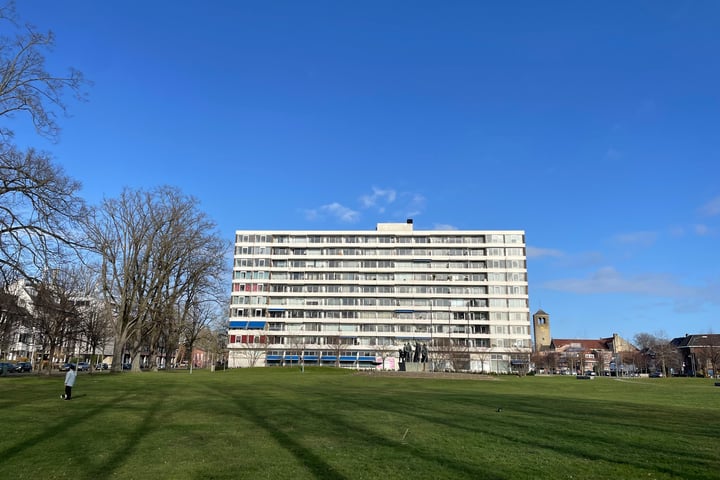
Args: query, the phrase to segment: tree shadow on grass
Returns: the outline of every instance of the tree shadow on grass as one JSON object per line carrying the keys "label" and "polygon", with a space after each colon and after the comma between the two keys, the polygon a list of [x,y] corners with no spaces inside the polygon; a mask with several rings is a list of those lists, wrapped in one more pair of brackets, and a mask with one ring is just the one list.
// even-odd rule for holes
{"label": "tree shadow on grass", "polygon": [[[37,446],[37,444],[46,441],[55,437],[61,437],[67,433],[67,431],[76,425],[80,422],[88,421],[106,409],[103,405],[95,408],[86,410],[79,414],[70,416],[55,424],[47,428],[35,435],[4,450],[0,451],[0,458],[4,459],[8,459],[21,454],[26,450]],[[57,399],[61,402],[66,402],[68,401]],[[74,402],[74,398],[68,402]]]}
{"label": "tree shadow on grass", "polygon": [[305,447],[298,442],[291,436],[283,432],[266,419],[262,410],[254,407],[252,402],[244,401],[244,398],[229,394],[227,390],[219,388],[209,389],[216,394],[230,398],[235,401],[244,412],[247,412],[247,419],[252,422],[265,431],[280,445],[293,455],[297,460],[314,474],[317,478],[321,478],[325,480],[343,480],[347,478],[309,449]]}
{"label": "tree shadow on grass", "polygon": [[162,406],[164,399],[156,396],[157,400],[153,402],[141,420],[137,422],[137,426],[134,431],[124,435],[125,441],[123,446],[115,450],[108,460],[97,466],[93,470],[88,473],[89,478],[107,478],[125,462],[141,444],[141,440],[146,436],[154,431],[156,427],[155,419]]}
{"label": "tree shadow on grass", "polygon": [[[340,438],[346,437],[350,431],[354,440],[359,443],[391,451],[396,451],[398,459],[405,458],[409,455],[417,457],[420,461],[434,463],[442,470],[446,471],[453,478],[479,478],[494,480],[506,478],[489,472],[486,466],[474,467],[445,456],[439,455],[435,449],[414,445],[409,447],[400,435],[394,440],[366,428],[359,422],[350,423],[343,417],[326,410],[312,410],[290,402],[285,402],[289,410],[293,411],[294,418],[301,417],[306,421],[318,424],[327,424],[327,432],[334,432]],[[227,390],[213,389],[214,393],[230,398],[235,401],[242,410],[248,414],[246,418],[267,432],[319,478],[328,479],[341,479],[345,477],[317,455],[302,445],[271,422],[266,408],[254,408],[254,398],[232,396]]]}
{"label": "tree shadow on grass", "polygon": [[[593,412],[593,418],[601,417],[603,422],[634,431],[642,430],[667,435],[667,427],[653,427],[652,412],[644,412],[638,405],[592,400],[575,400],[572,406],[560,411],[553,409],[563,404],[562,398],[540,401],[532,395],[456,394],[446,394],[447,402],[431,401],[433,408],[423,408],[418,401],[430,393],[417,394],[410,400],[393,396],[391,402],[369,396],[358,397],[326,392],[325,397],[332,402],[342,402],[350,407],[412,417],[425,424],[435,424],[473,434],[481,434],[486,438],[492,438],[532,450],[556,452],[579,461],[599,461],[672,476],[687,476],[686,478],[704,478],[687,471],[682,462],[668,465],[654,465],[636,455],[622,454],[637,450],[633,435],[624,439],[615,437],[604,441],[593,434],[595,425],[588,422],[587,412]],[[655,445],[660,454],[672,459],[677,456],[676,445]],[[530,431],[528,420],[531,416],[544,419],[542,431]],[[475,421],[457,414],[458,406],[466,412],[473,411],[473,418],[485,418],[485,421]],[[668,408],[670,417],[681,417],[679,409]],[[497,414],[496,405],[504,405],[503,414]],[[455,406],[445,411],[441,410],[443,403]],[[488,478],[488,472],[483,470],[483,478]],[[512,435],[507,432],[521,432],[521,435]],[[626,414],[617,419],[620,410]],[[358,425],[347,426],[357,431]]]}

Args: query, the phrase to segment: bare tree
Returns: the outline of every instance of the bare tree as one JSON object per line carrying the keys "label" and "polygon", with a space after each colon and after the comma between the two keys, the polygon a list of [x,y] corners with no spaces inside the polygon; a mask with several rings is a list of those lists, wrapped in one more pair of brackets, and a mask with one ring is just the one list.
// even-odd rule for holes
{"label": "bare tree", "polygon": [[76,195],[81,185],[65,175],[60,167],[53,165],[48,157],[31,150],[23,154],[7,144],[0,152],[0,273],[7,282],[15,271],[26,278],[37,278],[52,265],[60,265],[69,253],[79,253],[82,246],[79,236],[79,225],[88,217],[84,201]]}
{"label": "bare tree", "polygon": [[35,294],[33,300],[33,315],[34,325],[43,343],[43,352],[48,355],[47,373],[49,374],[52,368],[52,363],[55,358],[66,357],[73,352],[81,330],[81,322],[77,304],[77,279],[76,272],[71,269],[63,270],[58,269],[51,272],[41,281],[35,284]]}
{"label": "bare tree", "polygon": [[326,345],[332,352],[335,357],[335,366],[338,367],[340,366],[340,359],[342,355],[346,352],[352,343],[353,339],[343,337],[339,335],[337,336],[327,337],[328,342]]}
{"label": "bare tree", "polygon": [[10,285],[0,281],[0,358],[4,358],[7,354],[16,332],[24,325],[28,325],[32,316],[21,302],[20,299],[16,293],[10,291]]}
{"label": "bare tree", "polygon": [[267,353],[270,342],[268,335],[245,335],[245,342],[240,342],[242,346],[240,350],[240,355],[245,359],[248,366],[253,367],[258,366],[258,363]]}
{"label": "bare tree", "polygon": [[[77,195],[81,184],[66,176],[61,168],[53,164],[49,156],[31,149],[21,151],[11,143],[14,132],[5,124],[0,127],[0,273],[7,283],[15,271],[27,278],[39,278],[50,264],[60,264],[60,258],[68,247],[77,248],[80,244],[75,234],[77,225],[86,215],[84,203]],[[39,135],[54,139],[58,136],[57,114],[67,112],[63,97],[69,91],[81,99],[84,95],[81,90],[85,82],[81,73],[72,69],[65,75],[54,74],[46,69],[43,51],[49,51],[55,42],[52,32],[41,33],[29,24],[23,25],[16,19],[14,1],[0,7],[0,26],[5,33],[0,38],[0,118],[12,118],[19,114],[28,115]]]}
{"label": "bare tree", "polygon": [[[185,314],[182,323],[182,333],[186,350],[192,357],[194,349],[198,340],[210,324],[216,314],[212,309],[212,304],[205,302],[198,302],[190,305]],[[190,373],[192,373],[194,363],[191,358],[190,365]]]}
{"label": "bare tree", "polygon": [[[304,353],[307,343],[307,338],[303,335],[295,335],[297,336],[288,337],[289,341],[290,342],[288,346],[293,355],[296,355],[298,358],[298,363],[301,367],[302,371],[304,371]],[[292,360],[291,363],[292,366]]]}
{"label": "bare tree", "polygon": [[[44,52],[49,52],[54,45],[55,38],[53,32],[42,33],[30,24],[21,24],[16,17],[14,1],[0,7],[0,23],[5,34],[0,37],[0,116],[13,117],[18,114],[25,114],[29,116],[37,132],[47,138],[56,139],[59,133],[59,127],[56,120],[58,113],[66,115],[67,111],[63,98],[68,91],[80,100],[86,98],[82,88],[88,84],[80,71],[70,68],[66,74],[58,74],[47,71]],[[0,126],[0,144],[13,136],[13,131],[6,126]]]}
{"label": "bare tree", "polygon": [[635,335],[634,339],[635,343],[645,358],[642,361],[648,370],[655,369],[661,370],[666,377],[670,369],[677,369],[681,362],[679,353],[675,347],[663,332],[652,334],[643,332]]}
{"label": "bare tree", "polygon": [[433,350],[436,363],[440,363],[440,369],[448,371],[469,371],[470,367],[470,349],[466,342],[460,339],[456,339],[441,337],[436,337],[434,344],[435,346]]}
{"label": "bare tree", "polygon": [[[215,365],[219,366],[220,368],[225,369],[227,365],[228,345],[228,332],[226,318],[224,314],[222,319],[218,318],[211,324],[207,330],[207,334],[201,340],[204,346],[212,356]],[[261,336],[260,338],[264,344],[264,354],[266,354],[270,341],[269,336]]]}
{"label": "bare tree", "polygon": [[147,191],[133,191],[126,189],[118,199],[106,199],[96,212],[92,222],[88,226],[88,235],[95,250],[102,258],[103,292],[109,302],[116,306],[117,314],[114,320],[115,342],[113,369],[120,370],[122,353],[127,349],[131,355],[134,371],[139,371],[139,354],[147,334],[164,323],[173,307],[177,313],[176,320],[186,322],[194,309],[200,303],[217,299],[229,245],[218,237],[215,224],[197,209],[198,201],[183,194],[176,188],[166,186]]}

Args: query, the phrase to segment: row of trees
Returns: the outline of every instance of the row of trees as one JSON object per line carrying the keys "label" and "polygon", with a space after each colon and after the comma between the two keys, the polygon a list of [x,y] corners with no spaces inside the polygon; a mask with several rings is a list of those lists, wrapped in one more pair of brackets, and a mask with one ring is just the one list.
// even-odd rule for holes
{"label": "row of trees", "polygon": [[[66,113],[65,96],[85,99],[85,88],[89,86],[82,73],[72,68],[62,75],[47,71],[44,54],[55,44],[52,32],[44,33],[16,20],[13,3],[0,8],[0,24],[14,35],[0,37],[0,153],[0,354],[23,332],[32,332],[44,353],[54,358],[57,350],[82,340],[93,351],[111,338],[114,344],[113,369],[120,369],[125,351],[131,355],[134,371],[139,369],[140,352],[149,352],[152,364],[184,344],[189,353],[212,321],[224,316],[226,301],[223,291],[223,274],[230,243],[222,241],[214,222],[201,211],[197,200],[174,187],[165,186],[144,190],[125,189],[118,198],[109,198],[92,207],[79,196],[81,184],[68,176],[49,154],[31,148],[23,150],[16,146],[10,120],[30,120],[38,135],[56,140],[59,134],[58,117]],[[32,304],[24,306],[16,288],[18,284],[31,287]]]}

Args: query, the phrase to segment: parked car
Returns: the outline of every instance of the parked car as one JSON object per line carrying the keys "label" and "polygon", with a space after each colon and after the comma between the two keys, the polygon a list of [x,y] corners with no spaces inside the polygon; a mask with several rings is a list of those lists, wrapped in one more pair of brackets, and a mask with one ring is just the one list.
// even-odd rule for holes
{"label": "parked car", "polygon": [[80,371],[89,371],[90,369],[90,363],[88,362],[79,362],[77,365],[77,370]]}
{"label": "parked car", "polygon": [[663,373],[661,372],[653,372],[649,374],[650,379],[651,378],[661,378],[663,377]]}
{"label": "parked car", "polygon": [[63,363],[59,368],[59,370],[65,372],[75,367],[75,364],[73,363]]}
{"label": "parked car", "polygon": [[124,371],[125,370],[130,370],[132,368],[132,364],[130,363],[123,363],[122,367]]}
{"label": "parked car", "polygon": [[106,363],[98,363],[95,365],[95,369],[98,370],[107,370],[109,369],[109,365]]}
{"label": "parked car", "polygon": [[31,372],[32,370],[32,364],[29,362],[17,362],[15,366],[15,371],[19,373],[27,372]]}
{"label": "parked car", "polygon": [[8,362],[0,362],[0,374],[8,373],[16,371],[15,366],[15,364]]}

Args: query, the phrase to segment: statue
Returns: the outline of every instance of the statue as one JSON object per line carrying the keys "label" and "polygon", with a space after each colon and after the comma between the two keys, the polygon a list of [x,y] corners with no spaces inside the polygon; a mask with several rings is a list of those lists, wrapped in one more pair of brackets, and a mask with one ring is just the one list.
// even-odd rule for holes
{"label": "statue", "polygon": [[428,360],[428,351],[427,346],[428,345],[424,344],[422,346],[422,354],[421,361],[422,363],[426,363]]}

